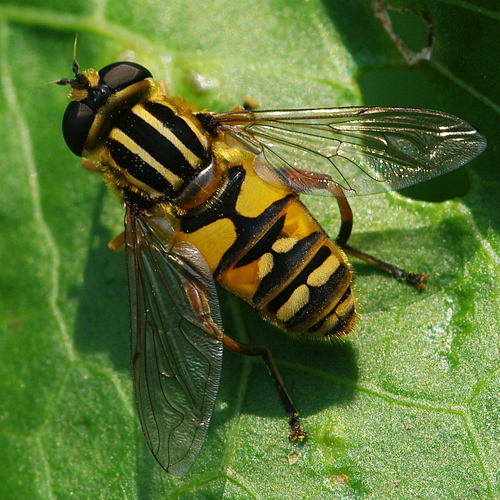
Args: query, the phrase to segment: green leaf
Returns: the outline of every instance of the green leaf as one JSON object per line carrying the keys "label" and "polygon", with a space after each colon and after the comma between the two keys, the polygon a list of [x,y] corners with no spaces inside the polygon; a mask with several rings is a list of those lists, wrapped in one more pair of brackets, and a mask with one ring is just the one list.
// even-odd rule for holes
{"label": "green leaf", "polygon": [[[409,5],[413,13],[425,11],[433,21],[436,41],[431,61],[409,68],[373,13],[370,2],[361,0],[301,1],[152,1],[64,2],[57,0],[9,0],[0,5],[0,113],[3,133],[0,145],[0,296],[0,444],[2,448],[0,498],[340,498],[499,498],[500,418],[499,340],[500,186],[497,163],[500,101],[498,54],[500,9],[496,0],[440,0],[391,2],[399,8]],[[430,107],[453,113],[476,125],[489,140],[488,150],[468,167],[402,194],[395,193],[352,200],[355,222],[351,244],[391,262],[430,273],[429,286],[422,294],[359,262],[353,262],[360,315],[356,331],[342,343],[327,345],[291,339],[262,321],[254,311],[226,294],[220,294],[227,334],[247,342],[267,344],[273,352],[292,397],[300,409],[309,437],[301,444],[287,442],[287,424],[271,379],[260,361],[225,352],[222,384],[208,438],[194,469],[183,479],[173,479],[156,464],[142,437],[135,409],[129,365],[127,292],[123,253],[111,254],[105,244],[121,230],[122,209],[97,176],[82,170],[63,142],[60,125],[66,104],[66,90],[46,83],[70,75],[74,34],[79,33],[78,59],[82,67],[100,68],[130,52],[158,78],[166,78],[174,92],[214,111],[231,109],[250,95],[264,108],[320,107],[361,104]],[[417,15],[391,13],[396,31],[415,49],[425,32]],[[308,197],[306,203],[332,236],[338,229],[337,209],[331,199]],[[201,76],[209,85],[196,85]]]}

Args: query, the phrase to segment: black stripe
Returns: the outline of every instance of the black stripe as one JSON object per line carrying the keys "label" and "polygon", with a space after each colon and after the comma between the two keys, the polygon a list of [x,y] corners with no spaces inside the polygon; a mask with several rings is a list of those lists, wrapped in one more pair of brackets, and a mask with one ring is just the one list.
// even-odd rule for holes
{"label": "black stripe", "polygon": [[284,224],[285,219],[285,215],[283,215],[271,226],[260,240],[234,265],[234,268],[242,267],[254,261],[259,258],[264,254],[270,251],[272,246],[280,234]]}
{"label": "black stripe", "polygon": [[337,326],[337,328],[333,329],[325,334],[325,336],[334,334],[338,333],[346,327],[352,319],[355,313],[355,304],[353,304],[345,313],[344,315],[340,316],[339,317],[339,322]]}
{"label": "black stripe", "polygon": [[214,273],[215,278],[232,264],[244,250],[254,238],[266,231],[275,219],[286,210],[287,205],[295,199],[296,195],[289,194],[274,202],[269,206],[258,217],[245,217],[236,212],[233,213],[232,220],[236,229],[237,237],[232,246],[226,251]]}
{"label": "black stripe", "polygon": [[207,158],[207,152],[195,133],[191,129],[182,118],[176,115],[174,111],[167,105],[149,101],[144,103],[145,109],[160,121],[166,125],[173,134],[189,149],[197,156],[200,158]]}
{"label": "black stripe", "polygon": [[351,288],[349,287],[344,293],[340,300],[339,301],[337,305],[337,306],[340,305],[351,296]]}
{"label": "black stripe", "polygon": [[[309,275],[322,264],[331,253],[331,250],[326,246],[322,246],[293,281],[272,300],[267,306],[268,311],[274,314],[278,311],[278,309],[288,301],[292,294],[300,285],[305,284]],[[301,240],[293,247],[292,251],[282,254],[285,257],[294,251],[297,245],[315,234],[322,234],[320,233],[313,233],[310,236]],[[296,260],[295,255],[293,260]]]}
{"label": "black stripe", "polygon": [[[317,331],[322,328],[324,324],[327,320],[332,314],[336,314],[336,310],[338,306],[344,302],[347,298],[351,296],[351,288],[349,287],[344,294],[338,303],[333,307],[332,311],[308,329],[308,332],[313,333]],[[354,313],[355,306],[354,303],[352,307],[341,317],[339,317],[339,320],[332,330],[328,331],[325,335],[326,336],[333,334],[335,334],[337,330],[341,330],[349,321]],[[342,318],[346,318],[346,321],[342,321]]]}
{"label": "black stripe", "polygon": [[[253,304],[257,306],[264,301],[274,290],[279,289],[282,284],[287,282],[290,278],[308,259],[308,255],[314,251],[311,250],[321,237],[323,233],[316,231],[300,240],[294,245],[290,251],[283,253],[271,252],[273,256],[273,266],[270,273],[263,277],[256,292],[252,298]],[[281,292],[269,303],[267,307],[271,312],[275,313],[282,304],[286,302],[293,291],[291,284]]]}
{"label": "black stripe", "polygon": [[237,213],[236,206],[246,174],[244,167],[240,165],[229,168],[227,178],[216,200],[210,205],[199,210],[189,211],[181,220],[181,232],[192,233],[221,219],[231,220],[235,227],[237,237],[232,245],[223,255],[214,273],[215,279],[225,270],[234,263],[249,245],[249,243],[263,235],[268,228],[273,226],[274,222],[286,209],[287,205],[295,199],[297,195],[290,193],[269,205],[262,213],[255,217],[247,217]]}
{"label": "black stripe", "polygon": [[175,195],[172,185],[154,168],[137,155],[133,153],[121,143],[115,140],[107,139],[106,145],[112,158],[117,164],[121,168],[128,171],[131,175],[148,186],[169,196]]}
{"label": "black stripe", "polygon": [[[336,294],[339,285],[343,279],[348,269],[346,265],[340,262],[338,267],[325,284],[319,287],[309,286],[310,295],[307,304],[302,308],[289,320],[285,322],[286,328],[291,329],[295,328],[302,323],[308,321],[317,315],[319,311],[323,310]],[[297,286],[298,286],[303,283],[298,283]]]}
{"label": "black stripe", "polygon": [[158,162],[185,182],[189,182],[195,176],[195,170],[185,158],[178,148],[173,144],[146,121],[130,111],[124,113],[117,126],[122,131],[133,141],[139,146],[146,151]]}

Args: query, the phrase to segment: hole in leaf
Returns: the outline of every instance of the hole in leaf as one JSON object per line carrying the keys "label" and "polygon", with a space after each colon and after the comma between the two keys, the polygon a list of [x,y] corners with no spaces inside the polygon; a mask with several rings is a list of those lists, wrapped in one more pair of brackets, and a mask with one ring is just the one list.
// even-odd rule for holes
{"label": "hole in leaf", "polygon": [[428,39],[428,31],[421,16],[408,12],[390,11],[391,15],[393,30],[402,41],[412,50],[416,52],[420,52],[427,47]]}
{"label": "hole in leaf", "polygon": [[[402,69],[398,68],[372,69],[365,71],[359,76],[358,83],[363,96],[363,102],[367,105],[379,106],[408,107],[443,110],[441,103],[437,97],[431,80],[432,76],[424,67]],[[439,202],[464,196],[470,191],[470,181],[466,169],[460,168],[444,175],[399,191],[404,195],[413,199],[424,201]]]}

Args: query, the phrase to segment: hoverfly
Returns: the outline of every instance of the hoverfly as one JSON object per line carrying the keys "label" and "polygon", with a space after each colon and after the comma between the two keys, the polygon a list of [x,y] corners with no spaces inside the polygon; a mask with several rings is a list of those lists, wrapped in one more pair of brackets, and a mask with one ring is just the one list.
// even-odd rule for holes
{"label": "hoverfly", "polygon": [[[262,357],[275,382],[289,420],[291,440],[304,438],[305,431],[268,348],[242,344],[224,334],[215,284],[219,284],[258,310],[267,320],[290,333],[324,339],[336,338],[352,330],[356,316],[347,252],[423,289],[427,275],[410,273],[386,263],[348,245],[353,216],[346,197],[402,188],[457,168],[479,155],[487,145],[482,135],[461,119],[443,112],[415,109],[370,107],[260,111],[239,109],[221,114],[197,110],[184,99],[170,95],[161,83],[155,83],[149,70],[133,62],[117,62],[97,71],[81,72],[74,57],[72,78],[62,78],[55,83],[71,86],[70,100],[63,121],[64,139],[72,152],[93,162],[93,166],[120,195],[125,207],[125,233],[110,244],[115,249],[124,244],[128,268],[133,382],[140,421],[148,446],[162,467],[177,477],[185,474],[193,464],[205,439],[219,387],[223,346],[244,354]],[[340,207],[341,227],[334,244],[298,198],[300,192],[333,195]]]}

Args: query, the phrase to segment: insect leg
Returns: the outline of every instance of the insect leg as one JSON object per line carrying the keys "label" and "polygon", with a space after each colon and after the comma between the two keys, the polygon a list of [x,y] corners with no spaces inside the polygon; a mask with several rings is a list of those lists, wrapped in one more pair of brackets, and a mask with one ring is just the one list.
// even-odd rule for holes
{"label": "insect leg", "polygon": [[351,208],[346,198],[343,194],[342,190],[339,185],[335,185],[330,189],[335,195],[337,202],[339,206],[341,218],[341,226],[338,235],[336,239],[336,243],[343,248],[345,247],[349,238],[351,234],[353,222],[353,216]]}
{"label": "insect leg", "polygon": [[421,290],[425,288],[428,275],[425,273],[412,273],[392,265],[346,244],[342,245],[339,245],[346,253],[377,267],[399,279],[397,280],[405,281]]}
{"label": "insect leg", "polygon": [[336,243],[347,253],[356,257],[372,265],[376,266],[400,280],[405,281],[415,286],[419,289],[424,289],[427,278],[427,273],[418,274],[409,272],[392,265],[353,247],[347,244],[348,239],[351,233],[353,218],[352,211],[346,197],[342,196],[342,191],[339,185],[335,185],[330,189],[335,196],[339,206],[341,217],[341,225],[339,233],[336,239]]}
{"label": "insect leg", "polygon": [[92,160],[85,158],[84,158],[81,163],[82,168],[89,171],[102,174],[103,172],[102,168],[101,168],[95,164]]}
{"label": "insect leg", "polygon": [[290,432],[289,439],[293,441],[297,439],[301,440],[306,436],[306,432],[301,424],[298,411],[295,407],[285,387],[283,380],[275,363],[272,355],[269,349],[263,345],[253,345],[243,344],[232,339],[224,334],[223,341],[224,346],[231,350],[245,355],[254,356],[261,356],[269,371],[275,383],[281,400],[285,408],[289,422],[290,428]]}
{"label": "insect leg", "polygon": [[112,239],[108,244],[108,248],[113,251],[117,251],[125,245],[125,232],[123,231]]}
{"label": "insect leg", "polygon": [[[123,247],[125,243],[125,232],[122,232],[111,240],[108,244],[108,248],[113,251],[116,251]],[[102,173],[102,169],[92,161],[84,157],[81,164],[82,168],[89,171],[97,173]]]}
{"label": "insect leg", "polygon": [[372,265],[376,266],[394,276],[399,280],[406,281],[420,289],[425,288],[425,283],[427,279],[427,273],[418,274],[409,272],[394,266],[370,255],[347,244],[349,238],[351,233],[353,221],[353,215],[349,204],[340,185],[335,182],[330,176],[296,168],[292,170],[295,178],[289,178],[293,190],[298,193],[306,191],[325,190],[331,193],[336,199],[339,206],[341,218],[341,226],[337,237],[336,242],[345,252],[358,258]]}

